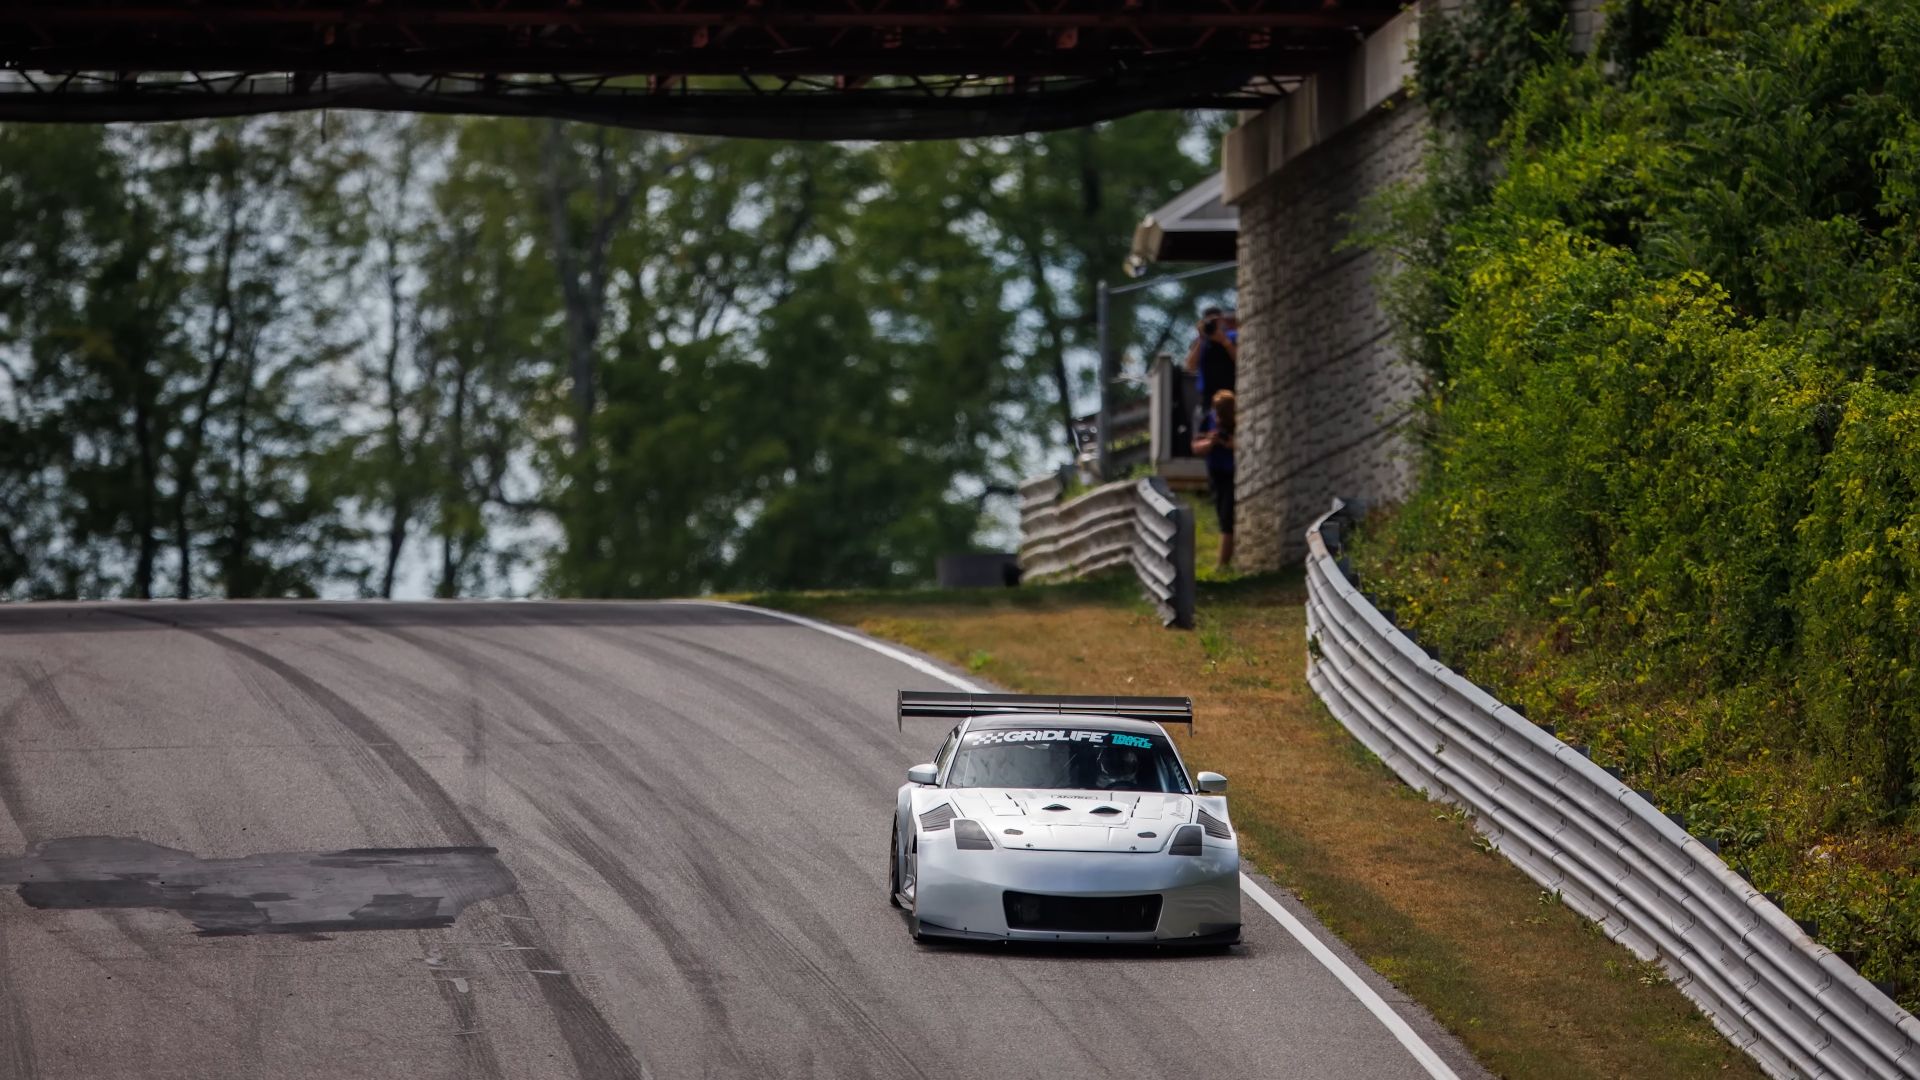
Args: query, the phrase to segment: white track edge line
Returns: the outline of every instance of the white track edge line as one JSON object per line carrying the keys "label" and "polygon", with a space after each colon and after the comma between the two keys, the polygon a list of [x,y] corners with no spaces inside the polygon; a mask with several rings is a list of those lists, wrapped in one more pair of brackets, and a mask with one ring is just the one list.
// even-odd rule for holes
{"label": "white track edge line", "polygon": [[1458,1080],[1457,1075],[1439,1056],[1359,975],[1316,936],[1294,915],[1243,872],[1240,876],[1242,887],[1253,899],[1291,934],[1367,1008],[1410,1053],[1434,1080]]}
{"label": "white track edge line", "polygon": [[798,624],[853,643],[883,655],[968,693],[986,693],[985,688],[953,674],[923,658],[901,649],[820,620],[777,610],[733,602],[689,599],[662,601],[668,603],[721,607],[749,611]]}
{"label": "white track edge line", "polygon": [[[1301,921],[1243,872],[1239,876],[1242,888],[1383,1024],[1434,1080],[1459,1080],[1457,1074],[1358,974],[1304,925]],[[985,693],[985,689],[906,651],[816,619],[752,605],[710,600],[684,600],[668,602],[733,608],[750,611],[805,626],[877,652],[967,693]]]}

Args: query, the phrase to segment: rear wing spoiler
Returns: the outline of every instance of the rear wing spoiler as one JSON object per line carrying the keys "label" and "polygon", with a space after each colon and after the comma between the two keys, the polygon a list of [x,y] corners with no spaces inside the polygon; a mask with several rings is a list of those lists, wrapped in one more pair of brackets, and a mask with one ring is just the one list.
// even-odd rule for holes
{"label": "rear wing spoiler", "polygon": [[897,726],[903,730],[905,718],[929,718],[955,720],[990,714],[1082,714],[1185,725],[1191,730],[1193,722],[1192,706],[1190,697],[1127,697],[1072,695],[985,694],[949,692],[921,692],[900,690],[897,702]]}

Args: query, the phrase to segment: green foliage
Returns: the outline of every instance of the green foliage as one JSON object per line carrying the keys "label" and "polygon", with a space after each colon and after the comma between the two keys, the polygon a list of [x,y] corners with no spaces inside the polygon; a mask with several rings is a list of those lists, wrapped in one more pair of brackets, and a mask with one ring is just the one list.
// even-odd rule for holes
{"label": "green foliage", "polygon": [[356,531],[312,470],[323,456],[325,419],[295,407],[334,352],[332,313],[317,274],[316,198],[329,184],[311,152],[312,118],[279,118],[254,122],[111,129],[0,127],[0,268],[0,493],[0,596],[197,595],[215,587],[229,595],[312,594],[325,580],[352,575]]}
{"label": "green foliage", "polygon": [[[1443,107],[1499,120],[1493,180],[1474,198],[1451,186],[1475,153],[1462,147],[1426,188],[1394,203],[1378,238],[1410,254],[1401,310],[1433,370],[1427,470],[1418,493],[1361,546],[1365,584],[1451,663],[1612,765],[1724,849],[1873,977],[1897,979],[1907,1000],[1920,1000],[1920,691],[1913,674],[1920,661],[1920,400],[1916,281],[1920,283],[1920,2],[1637,3],[1614,8],[1604,64],[1542,56],[1510,91],[1465,85]],[[1516,46],[1519,8],[1509,17],[1424,46],[1423,77],[1459,71],[1461,58]]]}
{"label": "green foliage", "polygon": [[1515,93],[1534,69],[1564,54],[1566,12],[1561,0],[1466,0],[1456,8],[1433,7],[1423,15],[1415,58],[1415,82],[1435,121],[1465,138],[1469,149],[1476,153],[1498,133]]}
{"label": "green foliage", "polygon": [[[1035,440],[1060,439],[1093,336],[1094,281],[1119,267],[1135,220],[1206,172],[1211,121],[1159,112],[1082,130],[958,142],[842,145],[714,140],[549,122],[336,114],[113,128],[0,125],[0,506],[0,597],[371,594],[425,587],[444,597],[539,587],[566,596],[646,596],[734,589],[893,586],[929,580],[937,555],[973,547],[987,496],[1007,494]],[[1139,292],[1114,306],[1117,337],[1156,349],[1186,332],[1190,294]]]}

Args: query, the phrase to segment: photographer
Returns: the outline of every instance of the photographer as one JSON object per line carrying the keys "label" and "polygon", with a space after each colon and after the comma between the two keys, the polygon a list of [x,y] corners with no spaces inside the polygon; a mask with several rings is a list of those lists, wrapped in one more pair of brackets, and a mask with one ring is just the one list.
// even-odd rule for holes
{"label": "photographer", "polygon": [[1207,403],[1217,391],[1232,391],[1236,389],[1237,331],[1234,318],[1217,307],[1207,307],[1197,327],[1198,334],[1190,346],[1185,370],[1198,375],[1201,400]]}

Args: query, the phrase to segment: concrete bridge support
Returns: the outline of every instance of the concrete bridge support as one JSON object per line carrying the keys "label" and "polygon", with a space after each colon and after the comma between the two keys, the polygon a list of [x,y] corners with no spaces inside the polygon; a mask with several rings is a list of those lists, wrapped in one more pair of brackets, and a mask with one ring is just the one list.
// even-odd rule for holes
{"label": "concrete bridge support", "polygon": [[[1427,137],[1426,109],[1406,92],[1413,70],[1409,55],[1422,13],[1412,8],[1358,44],[1344,63],[1313,76],[1283,102],[1242,119],[1223,144],[1224,198],[1239,210],[1238,303],[1241,321],[1238,395],[1241,415],[1236,539],[1240,560],[1246,569],[1269,570],[1296,564],[1305,554],[1304,531],[1335,495],[1369,507],[1404,497],[1415,475],[1411,429],[1424,375],[1403,357],[1381,300],[1379,282],[1389,266],[1382,255],[1350,246],[1354,215],[1371,195],[1419,176]],[[1576,48],[1585,49],[1599,27],[1598,0],[1571,0],[1568,25]]]}

